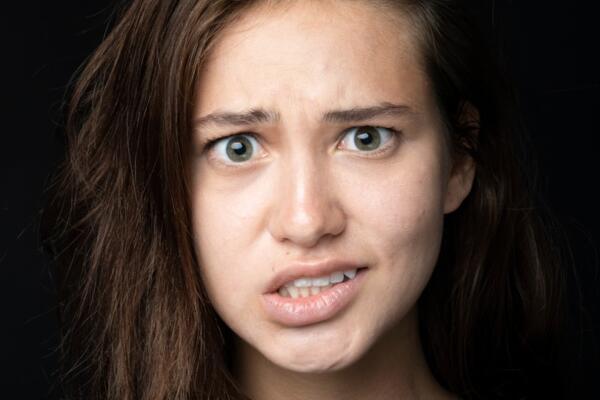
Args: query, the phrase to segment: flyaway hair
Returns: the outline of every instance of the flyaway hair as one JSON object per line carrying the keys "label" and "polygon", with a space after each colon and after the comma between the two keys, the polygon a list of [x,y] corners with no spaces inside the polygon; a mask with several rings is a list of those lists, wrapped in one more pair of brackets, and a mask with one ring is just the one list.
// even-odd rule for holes
{"label": "flyaway hair", "polygon": [[[194,92],[200,70],[221,30],[258,1],[214,0],[134,0],[122,10],[116,24],[79,73],[70,93],[67,111],[65,160],[53,179],[43,221],[43,238],[57,281],[62,328],[62,383],[68,399],[171,400],[196,399],[244,399],[230,373],[229,330],[211,307],[200,276],[190,225],[189,160]],[[557,390],[556,347],[563,309],[562,269],[552,226],[540,211],[530,181],[523,173],[528,165],[521,151],[523,134],[509,87],[489,58],[489,54],[458,0],[402,0],[372,2],[409,16],[451,140],[455,159],[469,155],[477,162],[474,187],[460,209],[446,217],[441,255],[433,276],[419,302],[420,334],[429,365],[440,384],[465,399],[536,398],[531,388],[547,388],[549,398]]]}

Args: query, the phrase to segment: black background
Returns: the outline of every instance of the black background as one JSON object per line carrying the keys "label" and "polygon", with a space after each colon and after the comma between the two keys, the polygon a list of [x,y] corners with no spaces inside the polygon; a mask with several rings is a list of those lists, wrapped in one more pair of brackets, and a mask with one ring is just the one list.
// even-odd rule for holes
{"label": "black background", "polygon": [[[43,189],[62,150],[56,135],[60,131],[61,109],[66,88],[77,68],[100,42],[111,20],[114,1],[40,1],[15,3],[2,11],[2,118],[0,148],[0,358],[0,398],[31,399],[56,398],[60,392],[50,390],[55,381],[57,330],[52,280],[39,249],[36,218],[43,203]],[[598,334],[600,326],[598,260],[599,227],[598,160],[597,144],[600,132],[599,25],[595,1],[471,1],[486,31],[499,48],[501,57],[507,65],[518,90],[522,111],[539,157],[540,173],[544,198],[554,210],[570,236],[582,293],[571,297],[571,322],[567,381],[573,398],[600,398],[600,391],[593,386],[600,373]],[[577,313],[582,303],[584,313]]]}

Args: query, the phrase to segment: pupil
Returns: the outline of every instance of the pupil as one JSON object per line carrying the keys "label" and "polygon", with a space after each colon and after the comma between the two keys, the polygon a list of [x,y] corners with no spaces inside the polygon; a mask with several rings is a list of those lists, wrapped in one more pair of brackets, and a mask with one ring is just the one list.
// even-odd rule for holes
{"label": "pupil", "polygon": [[379,133],[376,128],[372,127],[363,127],[355,137],[355,144],[358,149],[363,150],[370,151],[375,149],[379,146],[381,139]]}
{"label": "pupil", "polygon": [[373,140],[370,134],[371,133],[362,132],[364,133],[359,134],[358,137],[362,144],[367,145],[371,143],[372,143]]}
{"label": "pupil", "polygon": [[247,138],[242,136],[231,140],[228,142],[226,151],[228,156],[232,161],[239,162],[245,161],[249,159],[252,155],[252,146],[250,142]]}
{"label": "pupil", "polygon": [[234,152],[238,155],[243,155],[244,151],[245,153],[246,148],[244,144],[239,142],[234,142],[231,147]]}

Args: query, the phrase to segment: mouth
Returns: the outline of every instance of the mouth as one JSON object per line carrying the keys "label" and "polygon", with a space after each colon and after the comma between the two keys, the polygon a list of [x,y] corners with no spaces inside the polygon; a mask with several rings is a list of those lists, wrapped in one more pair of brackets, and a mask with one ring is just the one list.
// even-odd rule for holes
{"label": "mouth", "polygon": [[273,293],[277,293],[279,296],[293,299],[302,298],[318,295],[318,294],[338,285],[343,284],[356,278],[357,274],[364,273],[362,272],[368,268],[364,267],[342,271],[338,271],[315,278],[302,278],[296,279],[285,284],[280,287]]}
{"label": "mouth", "polygon": [[[297,327],[309,325],[331,319],[349,306],[357,295],[369,268],[357,268],[355,273],[346,275],[338,282],[330,282],[326,285],[316,285],[304,286],[309,282],[299,279],[292,281],[293,285],[285,284],[276,291],[262,295],[262,305],[268,317],[273,321],[289,327]],[[325,283],[324,279],[315,283]],[[338,274],[333,280],[340,279]]]}

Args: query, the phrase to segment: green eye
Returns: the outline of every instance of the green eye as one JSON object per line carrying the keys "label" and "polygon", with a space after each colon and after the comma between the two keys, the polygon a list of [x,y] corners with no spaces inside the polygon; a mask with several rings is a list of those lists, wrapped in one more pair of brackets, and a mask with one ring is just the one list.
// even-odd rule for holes
{"label": "green eye", "polygon": [[219,158],[228,162],[241,163],[250,160],[255,152],[260,146],[254,137],[247,135],[236,135],[230,137],[224,138],[214,143],[214,150],[218,157]]}
{"label": "green eye", "polygon": [[353,127],[349,129],[343,140],[351,150],[363,152],[370,152],[376,150],[387,143],[393,136],[394,132],[392,129],[380,127],[369,126]]}
{"label": "green eye", "polygon": [[[243,163],[251,160],[255,155],[255,153],[260,153],[261,147],[259,143],[252,134],[236,134],[209,142],[206,147],[210,149],[214,157],[224,163],[235,164]],[[378,149],[384,147],[397,133],[394,129],[381,127],[369,126],[352,127],[347,130],[342,141],[345,147],[353,151],[365,153],[376,153]]]}

